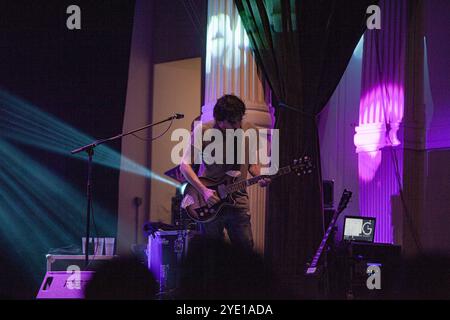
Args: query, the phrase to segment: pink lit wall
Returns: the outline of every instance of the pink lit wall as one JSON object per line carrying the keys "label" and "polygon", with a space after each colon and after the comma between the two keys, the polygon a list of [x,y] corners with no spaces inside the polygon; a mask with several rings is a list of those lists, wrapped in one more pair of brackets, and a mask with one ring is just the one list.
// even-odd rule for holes
{"label": "pink lit wall", "polygon": [[340,239],[342,235],[342,223],[345,215],[359,215],[359,189],[358,166],[358,156],[355,152],[355,147],[353,143],[354,130],[358,123],[359,113],[359,104],[361,89],[361,76],[363,40],[362,38],[355,49],[345,72],[332,96],[318,118],[318,122],[321,151],[321,160],[322,176],[324,180],[334,180],[334,206],[337,207],[342,193],[345,188],[353,192],[352,198],[346,209],[338,219],[338,227],[337,238]]}
{"label": "pink lit wall", "polygon": [[394,243],[393,210],[395,200],[398,196],[402,183],[403,151],[401,147],[402,143],[401,125],[404,113],[404,73],[406,38],[406,10],[407,2],[403,0],[397,1],[380,1],[381,13],[381,30],[367,30],[364,36],[364,45],[362,69],[361,96],[359,110],[359,124],[355,129],[354,141],[358,155],[359,191],[359,207],[361,216],[368,216],[377,218],[375,241],[385,243]]}

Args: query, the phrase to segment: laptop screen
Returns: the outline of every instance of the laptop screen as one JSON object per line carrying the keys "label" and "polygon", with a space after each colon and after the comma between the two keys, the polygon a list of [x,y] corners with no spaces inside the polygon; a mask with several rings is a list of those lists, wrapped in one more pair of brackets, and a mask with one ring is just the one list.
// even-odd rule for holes
{"label": "laptop screen", "polygon": [[372,217],[366,217],[346,216],[344,223],[344,229],[343,240],[348,241],[352,241],[373,242],[375,233],[375,223],[376,219]]}

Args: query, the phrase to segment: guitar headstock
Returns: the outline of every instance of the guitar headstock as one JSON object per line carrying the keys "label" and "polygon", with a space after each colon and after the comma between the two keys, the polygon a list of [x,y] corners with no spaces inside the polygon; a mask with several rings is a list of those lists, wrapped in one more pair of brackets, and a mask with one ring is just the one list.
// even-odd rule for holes
{"label": "guitar headstock", "polygon": [[338,213],[340,213],[345,210],[352,196],[352,192],[347,190],[348,189],[344,189],[343,193],[340,200],[338,207]]}
{"label": "guitar headstock", "polygon": [[304,156],[304,157],[297,159],[294,160],[292,165],[290,165],[291,170],[299,176],[308,174],[312,172],[313,166],[311,158],[307,156]]}

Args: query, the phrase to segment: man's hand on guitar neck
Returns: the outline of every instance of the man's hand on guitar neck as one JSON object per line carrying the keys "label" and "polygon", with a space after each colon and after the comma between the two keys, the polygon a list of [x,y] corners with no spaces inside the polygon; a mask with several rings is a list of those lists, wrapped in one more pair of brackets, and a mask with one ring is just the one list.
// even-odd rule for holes
{"label": "man's hand on guitar neck", "polygon": [[204,187],[203,189],[202,187],[201,193],[205,201],[209,207],[210,207],[219,202],[220,202],[220,198],[217,195],[215,191],[206,187]]}
{"label": "man's hand on guitar neck", "polygon": [[266,187],[271,183],[271,179],[269,178],[264,178],[260,180],[259,179],[258,183],[260,187]]}
{"label": "man's hand on guitar neck", "polygon": [[[249,171],[252,176],[257,176],[261,175],[261,166],[257,164],[256,164],[249,166]],[[259,186],[262,187],[266,187],[271,183],[271,179],[268,177],[264,177],[264,178],[258,181]]]}

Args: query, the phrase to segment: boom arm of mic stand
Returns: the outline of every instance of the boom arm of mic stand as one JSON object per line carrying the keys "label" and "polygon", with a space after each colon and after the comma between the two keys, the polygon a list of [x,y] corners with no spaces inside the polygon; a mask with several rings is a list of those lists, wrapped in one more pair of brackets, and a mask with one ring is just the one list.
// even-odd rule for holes
{"label": "boom arm of mic stand", "polygon": [[86,150],[94,148],[103,143],[116,140],[139,131],[146,129],[165,122],[180,118],[181,117],[177,114],[172,116],[158,122],[146,125],[128,132],[122,133],[112,137],[95,141],[87,145],[78,148],[71,151],[71,154],[76,154]]}

